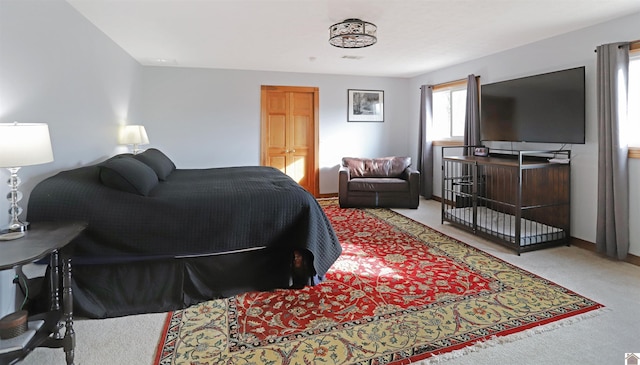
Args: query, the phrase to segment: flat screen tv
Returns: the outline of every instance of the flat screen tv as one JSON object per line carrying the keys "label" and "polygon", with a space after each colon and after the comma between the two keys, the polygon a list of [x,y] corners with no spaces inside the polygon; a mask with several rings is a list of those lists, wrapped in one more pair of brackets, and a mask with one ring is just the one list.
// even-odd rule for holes
{"label": "flat screen tv", "polygon": [[585,144],[585,67],[578,67],[569,69],[510,80],[482,85],[480,104],[481,113],[480,124],[481,141],[499,141],[580,144]]}

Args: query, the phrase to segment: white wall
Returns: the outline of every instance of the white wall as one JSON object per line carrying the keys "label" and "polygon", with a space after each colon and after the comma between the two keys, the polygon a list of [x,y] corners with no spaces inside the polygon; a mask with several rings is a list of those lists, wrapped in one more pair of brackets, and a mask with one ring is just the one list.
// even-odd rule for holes
{"label": "white wall", "polygon": [[[411,95],[410,113],[416,116],[419,112],[419,86],[425,84],[435,84],[463,78],[470,74],[480,75],[482,84],[580,66],[586,66],[586,143],[582,145],[571,145],[572,155],[571,216],[572,236],[595,243],[596,226],[597,162],[596,85],[595,81],[596,55],[594,51],[597,45],[613,42],[638,39],[640,19],[640,13],[632,15],[563,35],[426,74],[411,79],[409,89],[417,91]],[[633,191],[640,181],[638,164],[634,159],[631,163],[630,187],[632,191],[631,196],[631,222],[638,222],[640,215],[638,208],[640,202],[637,190]],[[640,228],[632,226],[630,254],[640,255]],[[519,143],[513,144],[513,149],[559,149],[560,145],[548,144]],[[437,153],[438,158],[434,163],[434,194],[440,197],[440,153]],[[493,147],[511,149],[512,145],[507,143],[495,143]],[[417,125],[414,125],[414,133],[417,133]],[[414,151],[418,149],[415,141]]]}
{"label": "white wall", "polygon": [[[338,193],[338,167],[342,156],[358,156],[379,157],[391,155],[408,155],[412,152],[409,146],[415,135],[411,134],[414,115],[409,114],[407,108],[409,79],[399,78],[383,78],[272,72],[155,67],[145,67],[142,72],[142,86],[141,119],[134,122],[145,125],[152,146],[161,149],[181,168],[217,167],[260,164],[260,85],[309,86],[319,88],[319,133],[320,193]],[[384,123],[347,122],[347,91],[351,89],[384,90]]]}
{"label": "white wall", "polygon": [[[90,163],[115,153],[118,149],[116,141],[118,123],[135,113],[132,104],[139,79],[139,64],[62,0],[27,1],[0,0],[0,122],[48,123],[55,161],[48,164],[24,167],[18,172],[22,180],[21,190],[26,197],[19,203],[26,211],[29,193],[39,181],[59,171]],[[9,189],[5,182],[8,177],[7,169],[0,169],[0,227],[8,223],[8,204],[4,199]],[[13,275],[5,273],[0,275],[0,310],[8,311],[5,304],[12,295],[10,280]]]}

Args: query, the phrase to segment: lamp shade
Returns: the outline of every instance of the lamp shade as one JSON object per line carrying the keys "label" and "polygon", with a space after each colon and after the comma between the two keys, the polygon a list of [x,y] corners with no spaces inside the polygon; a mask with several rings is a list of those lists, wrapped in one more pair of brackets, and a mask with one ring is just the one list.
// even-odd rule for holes
{"label": "lamp shade", "polygon": [[126,125],[121,127],[120,131],[119,140],[119,144],[125,144],[144,145],[149,144],[149,140],[144,126],[140,125]]}
{"label": "lamp shade", "polygon": [[53,161],[53,155],[48,125],[44,123],[0,123],[0,167],[12,168],[47,163]]}

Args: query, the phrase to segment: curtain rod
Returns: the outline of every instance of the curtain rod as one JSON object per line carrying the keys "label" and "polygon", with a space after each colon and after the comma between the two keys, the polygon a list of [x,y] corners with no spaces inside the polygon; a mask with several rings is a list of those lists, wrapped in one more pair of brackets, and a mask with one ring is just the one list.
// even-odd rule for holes
{"label": "curtain rod", "polygon": [[[640,48],[640,39],[636,40],[635,40],[627,42],[630,46],[630,48],[635,48],[632,46],[637,46],[635,47]],[[621,48],[622,46],[623,45],[619,45],[618,48]],[[597,52],[597,48],[593,50],[595,51],[593,52]]]}
{"label": "curtain rod", "polygon": [[[427,87],[432,88],[436,87],[439,88],[447,87],[453,85],[469,81],[467,77],[460,79],[442,83],[434,85],[426,85]],[[479,75],[474,75],[476,80],[478,80],[481,76]]]}

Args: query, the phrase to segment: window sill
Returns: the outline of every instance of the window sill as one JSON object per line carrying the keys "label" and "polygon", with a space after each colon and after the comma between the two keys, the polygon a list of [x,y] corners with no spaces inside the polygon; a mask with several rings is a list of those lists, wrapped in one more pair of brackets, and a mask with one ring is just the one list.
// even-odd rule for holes
{"label": "window sill", "polygon": [[464,141],[462,140],[439,140],[435,141],[432,141],[432,145],[435,146],[460,146],[464,145]]}

